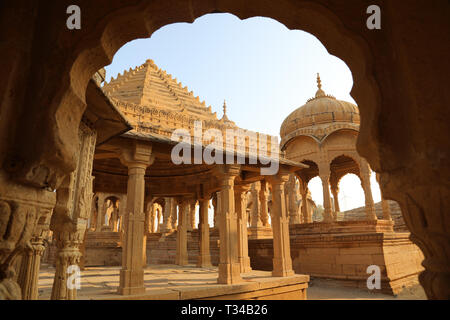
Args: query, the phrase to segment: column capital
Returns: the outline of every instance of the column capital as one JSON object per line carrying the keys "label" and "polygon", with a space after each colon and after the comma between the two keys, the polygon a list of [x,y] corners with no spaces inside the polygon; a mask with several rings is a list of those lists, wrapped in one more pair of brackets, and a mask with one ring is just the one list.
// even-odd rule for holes
{"label": "column capital", "polygon": [[319,177],[322,181],[327,181],[325,182],[329,183],[330,174],[320,174]]}
{"label": "column capital", "polygon": [[219,178],[230,177],[230,178],[233,177],[234,178],[240,174],[240,165],[220,165],[216,167],[216,171],[217,173]]}
{"label": "column capital", "polygon": [[154,153],[152,153],[152,145],[139,142],[134,142],[128,147],[120,149],[120,154],[119,158],[122,164],[130,168],[136,167],[141,168],[145,168],[154,163],[155,157]]}
{"label": "column capital", "polygon": [[239,193],[248,192],[250,190],[251,186],[252,185],[235,185],[234,187],[235,193]]}
{"label": "column capital", "polygon": [[261,189],[261,182],[259,181],[257,181],[252,184],[251,185],[251,190],[254,191],[259,192]]}
{"label": "column capital", "polygon": [[280,185],[286,183],[288,180],[289,182],[289,174],[281,172],[277,174],[270,176],[266,176],[266,181],[267,181],[272,185]]}

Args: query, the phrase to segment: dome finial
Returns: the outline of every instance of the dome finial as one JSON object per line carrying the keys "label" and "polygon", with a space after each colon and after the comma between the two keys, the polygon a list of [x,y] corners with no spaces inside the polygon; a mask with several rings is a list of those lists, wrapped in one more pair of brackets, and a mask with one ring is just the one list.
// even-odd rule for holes
{"label": "dome finial", "polygon": [[325,97],[326,95],[324,91],[322,90],[322,86],[320,76],[318,72],[317,75],[317,83],[318,89],[315,96],[316,98],[321,97]]}

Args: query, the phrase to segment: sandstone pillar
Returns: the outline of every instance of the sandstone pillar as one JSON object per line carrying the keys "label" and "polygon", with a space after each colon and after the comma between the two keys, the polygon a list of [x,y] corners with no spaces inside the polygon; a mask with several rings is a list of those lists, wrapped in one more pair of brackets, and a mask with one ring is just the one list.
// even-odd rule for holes
{"label": "sandstone pillar", "polygon": [[[50,223],[50,227],[53,232],[53,237],[57,246],[55,275],[51,295],[51,299],[64,300],[72,300],[76,299],[76,293],[78,288],[76,279],[68,284],[69,277],[74,275],[80,271],[80,262],[82,255],[80,248],[83,242],[87,226],[87,221],[90,215],[93,195],[92,190],[93,186],[92,167],[97,133],[89,124],[83,121],[80,124],[78,132],[79,136],[79,151],[77,155],[77,164],[76,168],[73,172],[66,176],[62,184],[56,191],[57,200]],[[105,221],[103,216],[101,221]]]}
{"label": "sandstone pillar", "polygon": [[67,279],[76,272],[80,262],[81,256],[80,247],[83,241],[85,230],[85,226],[79,225],[75,225],[76,230],[63,230],[54,231],[53,237],[57,247],[55,275],[52,289],[51,298],[53,300],[76,300],[78,287],[75,281],[71,282]]}
{"label": "sandstone pillar", "polygon": [[97,223],[95,231],[98,232],[102,231],[102,228],[104,224],[105,214],[106,213],[105,196],[103,193],[99,193],[98,196],[98,209],[96,223]]}
{"label": "sandstone pillar", "polygon": [[267,187],[266,181],[262,180],[264,181],[261,181],[261,189],[259,192],[259,199],[261,207],[261,213],[260,218],[261,216],[261,222],[264,228],[265,227],[270,227],[269,220],[269,208],[267,204],[269,197],[269,191]]}
{"label": "sandstone pillar", "polygon": [[239,166],[234,165],[222,165],[219,170],[219,176],[221,188],[220,195],[220,211],[219,222],[220,226],[219,230],[220,240],[220,257],[218,283],[223,284],[228,284],[237,283],[242,281],[240,274],[240,265],[238,260],[237,231],[237,216],[235,211],[234,192],[234,178],[238,175],[240,170]]}
{"label": "sandstone pillar", "polygon": [[197,264],[198,267],[212,267],[211,261],[210,248],[210,239],[209,232],[210,230],[208,220],[208,215],[209,199],[199,199],[199,254]]}
{"label": "sandstone pillar", "polygon": [[39,219],[38,217],[38,222],[29,246],[26,247],[23,254],[18,278],[18,282],[22,291],[22,300],[38,300],[38,281],[40,266],[40,261],[45,249],[44,244],[44,238],[48,232],[52,210],[49,209],[45,210],[41,209]]}
{"label": "sandstone pillar", "polygon": [[249,186],[240,186],[235,188],[235,210],[237,214],[237,224],[238,246],[238,259],[240,266],[240,273],[246,273],[251,271],[250,259],[248,252],[248,225],[247,227],[248,220],[246,206],[247,208],[247,200],[246,193],[249,189]]}
{"label": "sandstone pillar", "polygon": [[146,203],[144,203],[144,233],[147,234],[151,232],[150,230],[151,220],[151,214],[149,209],[148,211],[149,206],[150,206],[148,202]]}
{"label": "sandstone pillar", "polygon": [[181,200],[178,221],[177,233],[176,242],[177,246],[176,259],[176,264],[182,266],[188,264],[187,238],[187,217],[190,209],[190,205],[189,200],[185,198]]}
{"label": "sandstone pillar", "polygon": [[338,199],[339,188],[337,186],[333,186],[332,185],[331,190],[333,196],[334,208],[335,214],[335,218],[337,218],[337,212],[340,212],[339,200]]}
{"label": "sandstone pillar", "polygon": [[372,221],[377,219],[373,200],[372,195],[370,183],[370,168],[368,164],[365,160],[362,160],[361,163],[360,171],[361,185],[363,189],[365,197],[365,204],[367,220]]}
{"label": "sandstone pillar", "polygon": [[289,218],[287,215],[284,188],[284,183],[288,180],[288,176],[282,172],[273,176],[268,176],[268,180],[272,186],[272,214],[273,244],[274,255],[273,262],[273,276],[278,277],[283,277],[293,275],[292,263],[290,251],[289,226]]}
{"label": "sandstone pillar", "polygon": [[169,197],[164,198],[165,202],[163,210],[163,221],[161,229],[161,232],[166,233],[171,231],[172,229],[172,224],[171,219],[172,213],[173,199]]}
{"label": "sandstone pillar", "polygon": [[333,221],[333,218],[331,204],[331,200],[329,186],[329,176],[330,178],[329,171],[324,173],[320,172],[320,178],[322,182],[323,190],[323,207],[324,205],[323,220],[325,222],[329,222]]}
{"label": "sandstone pillar", "polygon": [[22,290],[22,300],[38,300],[38,281],[40,265],[41,258],[45,249],[43,245],[43,241],[37,241],[31,241],[30,247],[26,248],[22,258],[20,270],[18,280],[18,282]]}
{"label": "sandstone pillar", "polygon": [[122,269],[120,272],[120,283],[118,291],[121,295],[139,294],[145,292],[144,281],[144,272],[143,268],[145,263],[146,237],[144,233],[144,222],[145,174],[146,168],[153,163],[152,150],[151,145],[142,144],[137,142],[132,146],[121,153],[121,162],[128,167],[127,204],[124,216],[124,236],[122,248]]}
{"label": "sandstone pillar", "polygon": [[308,194],[308,187],[307,183],[300,179],[299,178],[299,183],[300,191],[302,199],[301,206],[301,210],[303,219],[303,223],[311,223],[312,221],[312,217],[309,213]]}
{"label": "sandstone pillar", "polygon": [[188,231],[191,231],[195,229],[195,221],[196,205],[196,201],[194,200],[190,202],[189,212],[188,219]]}
{"label": "sandstone pillar", "polygon": [[[14,264],[17,258],[32,238],[35,229],[39,222],[39,212],[50,211],[55,206],[56,198],[56,194],[45,190],[41,188],[28,187],[11,182],[4,174],[0,169],[0,300],[16,300],[22,298],[22,289],[16,281],[16,272],[14,268]],[[34,266],[39,267],[36,260]],[[33,272],[39,272],[35,268]],[[37,273],[35,279],[29,279],[35,281]]]}
{"label": "sandstone pillar", "polygon": [[288,211],[289,220],[290,224],[299,224],[300,222],[300,217],[298,213],[298,203],[297,194],[295,189],[296,185],[295,176],[294,174],[291,174],[287,183],[286,184],[286,201],[288,208],[287,207]]}
{"label": "sandstone pillar", "polygon": [[221,202],[221,194],[222,193],[218,192],[216,194],[216,211],[215,209],[214,214],[215,222],[214,220],[215,226],[215,228],[220,228],[220,219],[222,207]]}
{"label": "sandstone pillar", "polygon": [[391,221],[393,220],[391,215],[389,203],[386,199],[385,201],[382,197],[382,204],[383,220],[387,220]]}
{"label": "sandstone pillar", "polygon": [[[383,220],[387,220],[392,221],[392,218],[390,210],[389,202],[384,198],[382,191],[380,187],[381,196],[382,208],[383,216]],[[380,177],[378,173],[376,173],[376,179],[379,184],[380,184]]]}
{"label": "sandstone pillar", "polygon": [[178,213],[177,209],[178,205],[174,198],[173,201],[172,199],[173,203],[171,216],[172,228],[174,231],[177,227],[178,221],[177,217]]}
{"label": "sandstone pillar", "polygon": [[148,210],[149,214],[150,226],[150,231],[151,233],[155,233],[156,231],[156,210],[155,208],[156,204],[154,203],[149,203]]}
{"label": "sandstone pillar", "polygon": [[251,215],[250,219],[252,228],[257,228],[262,227],[261,216],[261,205],[260,198],[261,184],[258,180],[258,182],[253,183],[251,187],[251,194],[252,202]]}

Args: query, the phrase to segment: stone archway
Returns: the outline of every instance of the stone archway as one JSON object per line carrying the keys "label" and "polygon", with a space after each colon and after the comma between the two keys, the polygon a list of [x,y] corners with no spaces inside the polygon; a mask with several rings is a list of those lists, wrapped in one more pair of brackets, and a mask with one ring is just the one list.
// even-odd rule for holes
{"label": "stone archway", "polygon": [[[445,106],[449,104],[450,97],[445,87],[448,68],[442,68],[448,35],[440,31],[450,29],[448,3],[444,0],[440,2],[443,10],[434,10],[421,0],[410,1],[407,7],[398,2],[377,1],[382,8],[384,29],[374,31],[366,28],[366,9],[373,1],[343,4],[338,0],[295,1],[291,0],[269,1],[210,0],[200,1],[158,0],[150,2],[142,0],[123,2],[79,0],[75,2],[83,9],[82,30],[72,31],[65,27],[67,7],[74,3],[64,0],[56,3],[36,2],[21,3],[17,2],[2,3],[0,13],[0,36],[6,40],[0,46],[2,60],[12,62],[7,64],[0,82],[1,105],[0,132],[0,162],[2,166],[0,178],[0,200],[9,202],[16,197],[8,190],[20,191],[36,197],[34,190],[41,188],[57,189],[67,174],[74,170],[77,147],[74,143],[81,118],[85,108],[85,93],[88,81],[97,70],[110,63],[115,52],[128,41],[149,36],[160,27],[174,22],[190,22],[206,13],[229,12],[243,19],[255,16],[263,16],[275,19],[292,29],[300,29],[315,35],[331,53],[342,59],[352,71],[354,82],[352,95],[360,107],[361,123],[357,147],[359,153],[367,159],[373,169],[380,174],[380,186],[386,198],[398,201],[415,243],[419,245],[425,255],[425,271],[420,278],[429,298],[449,298],[450,290],[446,284],[450,281],[449,258],[450,254],[449,223],[445,217],[450,206],[449,183],[450,179],[448,127],[449,110]],[[9,261],[9,252],[2,253],[0,262]],[[13,209],[11,217],[17,214]]]}

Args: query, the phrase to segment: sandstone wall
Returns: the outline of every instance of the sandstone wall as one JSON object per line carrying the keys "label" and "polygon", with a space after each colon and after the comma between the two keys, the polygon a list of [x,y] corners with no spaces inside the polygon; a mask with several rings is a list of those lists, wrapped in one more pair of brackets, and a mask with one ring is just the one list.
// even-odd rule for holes
{"label": "sandstone wall", "polygon": [[[424,269],[421,265],[423,255],[419,248],[409,240],[409,233],[378,233],[356,234],[331,234],[317,233],[319,234],[291,235],[291,253],[294,272],[302,274],[307,274],[313,277],[340,280],[343,285],[354,287],[367,288],[367,278],[371,275],[366,272],[368,265],[376,265],[380,267],[381,275],[381,291],[390,294],[397,294],[401,289],[418,283],[418,273]],[[273,248],[271,239],[249,240],[249,252],[252,269],[272,271]]]}

